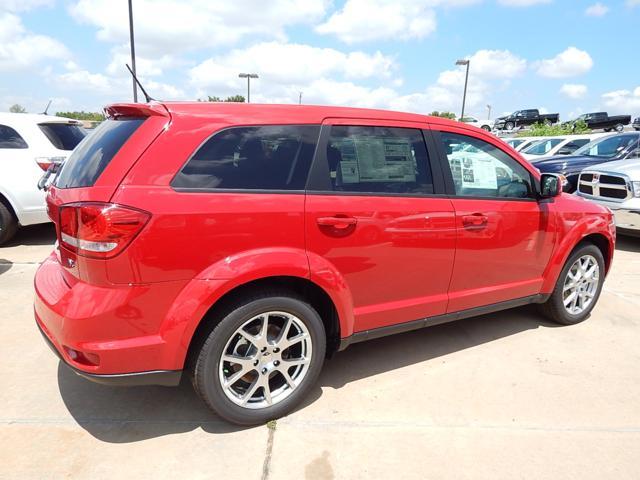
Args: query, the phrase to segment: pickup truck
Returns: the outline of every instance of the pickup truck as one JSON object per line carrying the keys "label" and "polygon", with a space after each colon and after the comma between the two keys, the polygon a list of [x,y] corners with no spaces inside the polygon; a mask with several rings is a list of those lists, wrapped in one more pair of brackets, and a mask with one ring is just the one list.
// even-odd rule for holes
{"label": "pickup truck", "polygon": [[553,124],[559,121],[559,113],[549,114],[540,114],[539,109],[528,109],[524,110],[516,111],[510,115],[496,119],[495,124],[495,128],[501,130],[512,130],[515,128],[532,125],[538,123]]}
{"label": "pickup truck", "polygon": [[620,234],[640,237],[640,159],[631,161],[623,160],[597,165],[583,171],[579,178],[577,195],[593,201],[608,208],[614,213],[617,229]]}
{"label": "pickup truck", "polygon": [[564,176],[563,186],[564,192],[575,193],[578,183],[578,178],[581,172],[596,165],[622,160],[640,160],[640,132],[627,132],[620,134],[607,135],[591,142],[577,150],[571,155],[560,155],[549,157],[536,161],[531,161],[532,165],[542,173],[550,173],[559,174]]}
{"label": "pickup truck", "polygon": [[624,126],[629,124],[631,121],[631,116],[629,115],[609,116],[607,112],[595,112],[591,113],[587,113],[579,116],[574,121],[570,122],[574,124],[581,120],[585,122],[588,128],[593,129],[604,129],[605,133],[615,129],[618,133],[624,131]]}

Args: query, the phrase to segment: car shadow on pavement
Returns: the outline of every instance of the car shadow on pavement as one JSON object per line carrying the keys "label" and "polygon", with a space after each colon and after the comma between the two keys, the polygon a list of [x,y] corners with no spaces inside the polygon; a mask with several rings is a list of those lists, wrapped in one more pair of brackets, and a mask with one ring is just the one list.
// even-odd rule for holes
{"label": "car shadow on pavement", "polygon": [[0,258],[0,275],[7,272],[8,271],[12,268],[13,264],[14,263],[4,258]]}
{"label": "car shadow on pavement", "polygon": [[640,253],[640,237],[622,236],[618,235],[616,241],[616,250],[620,250],[628,252]]}
{"label": "car shadow on pavement", "polygon": [[20,228],[14,237],[4,245],[5,247],[26,246],[34,246],[53,245],[56,239],[56,233],[54,223],[45,223],[43,224],[32,225]]}
{"label": "car shadow on pavement", "polygon": [[[210,411],[195,393],[188,379],[184,378],[179,387],[112,387],[96,384],[79,377],[60,362],[58,369],[58,385],[65,406],[78,424],[97,439],[112,443],[128,443],[171,434],[186,432],[200,428],[209,433],[222,434],[243,430],[243,428],[229,424]],[[556,326],[545,322],[532,305],[530,306],[469,319],[352,345],[346,351],[337,353],[325,363],[319,380],[298,410],[315,402],[322,396],[322,387],[340,388],[348,383],[416,363],[427,362],[439,357],[542,326]]]}

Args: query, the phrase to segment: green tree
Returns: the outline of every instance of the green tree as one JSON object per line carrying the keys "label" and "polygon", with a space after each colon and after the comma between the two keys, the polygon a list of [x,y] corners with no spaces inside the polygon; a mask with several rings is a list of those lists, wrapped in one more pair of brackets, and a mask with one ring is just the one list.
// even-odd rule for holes
{"label": "green tree", "polygon": [[446,118],[449,119],[455,119],[456,117],[455,113],[449,112],[444,112],[434,111],[429,115],[436,117]]}
{"label": "green tree", "polygon": [[13,113],[27,113],[26,109],[22,106],[18,104],[15,104],[10,107],[9,111]]}
{"label": "green tree", "polygon": [[237,95],[229,96],[224,100],[221,99],[221,97],[208,95],[208,97],[206,101],[211,102],[234,102],[241,103],[245,102],[245,97],[241,95]]}
{"label": "green tree", "polygon": [[58,112],[55,114],[56,116],[69,118],[84,121],[103,121],[106,117],[101,113],[96,112],[74,111],[70,111],[68,112]]}

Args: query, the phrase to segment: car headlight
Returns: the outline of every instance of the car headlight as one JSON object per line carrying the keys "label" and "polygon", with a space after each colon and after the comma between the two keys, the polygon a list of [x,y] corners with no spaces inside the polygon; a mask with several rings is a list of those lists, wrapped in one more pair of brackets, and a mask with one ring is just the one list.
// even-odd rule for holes
{"label": "car headlight", "polygon": [[633,193],[634,197],[639,198],[640,198],[640,181],[633,181],[632,184]]}

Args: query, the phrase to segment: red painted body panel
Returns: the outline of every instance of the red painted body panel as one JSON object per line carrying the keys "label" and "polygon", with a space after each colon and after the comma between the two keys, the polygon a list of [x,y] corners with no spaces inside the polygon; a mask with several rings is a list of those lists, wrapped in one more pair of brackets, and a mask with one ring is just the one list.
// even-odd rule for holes
{"label": "red painted body panel", "polygon": [[[149,117],[120,150],[92,188],[50,189],[48,197],[53,217],[59,205],[84,201],[110,202],[150,212],[151,219],[123,252],[108,260],[78,256],[61,246],[38,270],[35,281],[37,321],[67,362],[80,370],[103,374],[182,369],[192,336],[207,311],[226,293],[251,281],[274,277],[293,277],[314,283],[328,294],[336,309],[341,338],[362,331],[550,291],[571,249],[585,236],[596,233],[606,237],[612,255],[615,236],[610,213],[598,206],[567,195],[543,202],[484,200],[455,198],[312,194],[308,193],[180,192],[169,187],[172,178],[199,145],[218,130],[236,125],[344,123],[439,129],[477,136],[519,158],[510,148],[484,131],[449,121],[412,114],[347,108],[184,103],[110,106],[110,115],[144,115]],[[99,356],[100,364],[92,366],[74,361],[64,347]],[[468,228],[465,218],[479,213],[487,217],[486,228]],[[354,218],[353,224],[329,225],[337,215]],[[540,175],[526,162],[520,161],[537,179]]]}

